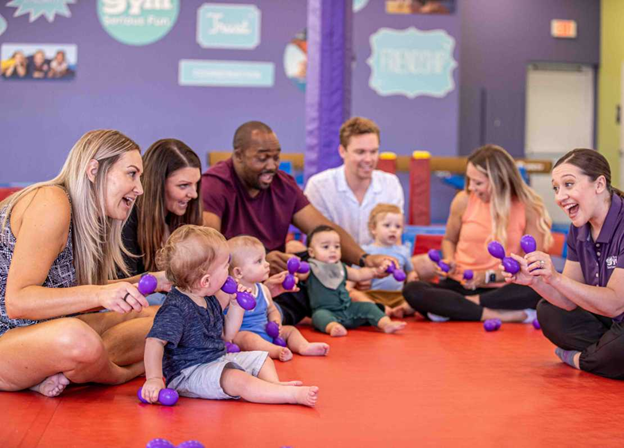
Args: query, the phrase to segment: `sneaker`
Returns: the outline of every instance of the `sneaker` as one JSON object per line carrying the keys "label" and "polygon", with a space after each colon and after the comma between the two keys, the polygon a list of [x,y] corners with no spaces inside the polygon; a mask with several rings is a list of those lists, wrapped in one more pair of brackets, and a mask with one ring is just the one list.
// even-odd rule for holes
{"label": "sneaker", "polygon": [[450,320],[450,318],[442,316],[437,315],[432,313],[427,313],[427,316],[431,321],[436,322],[445,322]]}
{"label": "sneaker", "polygon": [[534,309],[528,308],[530,309],[527,309],[523,310],[527,317],[523,322],[524,323],[533,323],[534,320],[537,319],[537,311]]}

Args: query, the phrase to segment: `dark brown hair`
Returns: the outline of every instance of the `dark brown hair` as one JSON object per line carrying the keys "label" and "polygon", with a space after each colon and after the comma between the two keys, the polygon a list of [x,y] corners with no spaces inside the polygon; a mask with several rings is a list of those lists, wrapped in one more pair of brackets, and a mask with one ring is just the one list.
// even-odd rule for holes
{"label": "dark brown hair", "polygon": [[144,258],[144,265],[147,271],[156,270],[156,252],[163,246],[167,223],[172,234],[179,226],[187,224],[202,225],[201,178],[197,185],[198,197],[190,201],[185,214],[181,217],[167,212],[165,201],[165,189],[166,179],[177,170],[188,167],[201,169],[201,163],[197,154],[182,141],[175,139],[161,139],[150,146],[143,157],[145,171],[142,176],[142,182],[144,189],[144,194],[137,199],[138,214],[138,242]]}

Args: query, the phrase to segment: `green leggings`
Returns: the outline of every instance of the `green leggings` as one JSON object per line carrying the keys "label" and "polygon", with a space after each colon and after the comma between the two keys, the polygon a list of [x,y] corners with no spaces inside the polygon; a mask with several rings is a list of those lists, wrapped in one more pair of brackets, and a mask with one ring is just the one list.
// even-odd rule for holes
{"label": "green leggings", "polygon": [[352,302],[346,310],[336,311],[330,311],[325,309],[319,308],[313,311],[312,316],[312,322],[314,327],[321,332],[326,332],[327,325],[333,322],[338,322],[346,328],[356,328],[367,323],[376,327],[378,323],[385,315],[376,304],[369,302]]}

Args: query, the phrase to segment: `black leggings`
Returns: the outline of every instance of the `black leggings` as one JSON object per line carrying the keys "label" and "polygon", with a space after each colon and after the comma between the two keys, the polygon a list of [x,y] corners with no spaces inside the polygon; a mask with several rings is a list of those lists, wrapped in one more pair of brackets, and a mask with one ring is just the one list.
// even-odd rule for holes
{"label": "black leggings", "polygon": [[[403,296],[411,307],[425,317],[430,313],[460,321],[480,321],[485,308],[507,310],[523,310],[529,308],[535,308],[540,299],[539,295],[531,288],[522,285],[508,284],[499,288],[481,288],[474,290],[465,289],[459,282],[451,279],[443,279],[437,284],[418,281],[406,284],[403,290]],[[470,295],[480,295],[480,305],[475,304],[464,297]]]}
{"label": "black leggings", "polygon": [[565,350],[573,350],[580,351],[580,369],[604,377],[616,379],[624,379],[624,324],[615,322],[610,318],[592,313],[578,307],[572,311],[567,311],[555,306],[544,300],[540,300],[537,308],[538,318],[544,334],[551,342]]}

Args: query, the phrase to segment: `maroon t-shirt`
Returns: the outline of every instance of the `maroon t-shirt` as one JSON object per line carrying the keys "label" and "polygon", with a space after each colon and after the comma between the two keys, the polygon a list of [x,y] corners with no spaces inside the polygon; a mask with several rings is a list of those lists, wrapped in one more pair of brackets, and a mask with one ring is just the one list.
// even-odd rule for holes
{"label": "maroon t-shirt", "polygon": [[228,239],[241,235],[249,235],[258,238],[264,245],[268,252],[275,250],[284,251],[287,234],[294,215],[310,203],[306,198],[292,176],[278,170],[268,189],[260,191],[253,199],[248,193],[235,172],[231,158],[208,169],[202,176],[202,198],[205,211],[213,213],[221,218],[221,233]]}

